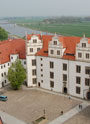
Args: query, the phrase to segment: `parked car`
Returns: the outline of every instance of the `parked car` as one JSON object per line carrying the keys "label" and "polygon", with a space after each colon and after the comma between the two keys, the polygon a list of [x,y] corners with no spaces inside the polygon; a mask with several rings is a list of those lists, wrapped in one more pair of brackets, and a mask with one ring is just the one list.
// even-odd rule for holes
{"label": "parked car", "polygon": [[7,101],[7,96],[4,96],[0,95],[0,101]]}

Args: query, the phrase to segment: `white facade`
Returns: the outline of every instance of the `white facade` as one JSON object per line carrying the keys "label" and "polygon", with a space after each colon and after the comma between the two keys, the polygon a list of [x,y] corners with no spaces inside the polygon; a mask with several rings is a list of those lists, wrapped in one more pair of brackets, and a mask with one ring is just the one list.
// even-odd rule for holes
{"label": "white facade", "polygon": [[42,40],[41,40],[37,37],[39,36],[33,35],[29,41],[27,41],[26,48],[27,46],[26,51],[26,56],[27,70],[27,83],[28,81],[27,85],[28,87],[35,86],[37,85],[37,81],[36,74],[37,73],[36,70],[36,58],[35,54],[41,49],[43,45]]}
{"label": "white facade", "polygon": [[65,49],[64,47],[63,49],[63,46],[61,42],[59,40],[57,36],[55,37],[54,38],[53,36],[52,41],[49,42],[48,48],[49,54],[47,54],[51,57],[55,57],[60,58],[63,56]]}
{"label": "white facade", "polygon": [[[10,61],[6,63],[2,64],[0,64],[0,88],[1,88],[7,85],[8,83],[9,85],[9,82],[6,76],[7,76],[9,67],[10,67],[12,63],[16,61],[18,58],[19,60],[19,54],[11,54],[10,57]],[[25,69],[26,67],[26,59],[20,59],[22,64],[24,67]]]}
{"label": "white facade", "polygon": [[[63,59],[63,56],[66,55],[65,50],[68,49],[63,47],[63,43],[59,40],[57,36],[51,38],[53,39],[48,43],[48,56],[38,55],[36,57],[37,48],[39,47],[43,49],[43,41],[40,41],[35,34],[32,38],[31,36],[31,40],[27,42],[27,54],[26,58],[27,62],[27,85],[30,86],[38,86],[45,89],[51,90],[62,93],[66,93],[73,96],[81,98],[86,98],[87,100],[87,93],[89,90],[90,81],[89,77],[90,65],[90,44],[88,43],[88,39],[84,36],[76,46],[75,51],[76,51],[76,55],[74,55],[71,53],[75,58],[75,60],[71,60]],[[32,66],[32,60],[36,60],[36,66]],[[37,44],[33,43],[33,39],[37,39]],[[36,74],[34,76],[32,73],[33,70],[36,70]],[[30,48],[34,48],[33,52],[30,53]],[[35,84],[33,83],[33,79],[35,79],[37,80]],[[79,54],[80,53],[82,54]]]}

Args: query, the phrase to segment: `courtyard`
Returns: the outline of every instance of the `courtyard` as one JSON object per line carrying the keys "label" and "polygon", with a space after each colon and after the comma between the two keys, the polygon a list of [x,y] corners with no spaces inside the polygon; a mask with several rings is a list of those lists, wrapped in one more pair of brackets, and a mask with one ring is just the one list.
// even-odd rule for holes
{"label": "courtyard", "polygon": [[28,123],[30,123],[36,119],[44,114],[44,110],[45,110],[46,116],[48,120],[48,122],[51,121],[60,116],[62,110],[64,113],[66,112],[73,108],[77,105],[81,103],[81,102],[76,100],[70,99],[68,97],[57,95],[52,94],[35,89],[25,90],[25,89],[23,90],[16,91],[10,90],[5,91],[3,95],[9,96],[8,97],[8,101],[6,102],[1,102],[0,100],[0,110],[5,112],[15,117]]}

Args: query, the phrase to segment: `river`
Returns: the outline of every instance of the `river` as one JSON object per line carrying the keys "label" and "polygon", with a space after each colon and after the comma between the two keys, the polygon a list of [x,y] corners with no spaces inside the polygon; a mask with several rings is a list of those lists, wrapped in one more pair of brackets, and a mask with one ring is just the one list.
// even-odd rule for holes
{"label": "river", "polygon": [[[34,30],[27,28],[23,27],[13,24],[0,24],[0,26],[10,33],[10,34],[22,37],[25,36],[26,32],[28,34],[32,34],[32,33],[36,34],[40,34],[40,32],[43,34],[50,34],[51,36],[51,33],[48,33]],[[7,21],[5,21],[0,21],[0,23],[3,23]]]}

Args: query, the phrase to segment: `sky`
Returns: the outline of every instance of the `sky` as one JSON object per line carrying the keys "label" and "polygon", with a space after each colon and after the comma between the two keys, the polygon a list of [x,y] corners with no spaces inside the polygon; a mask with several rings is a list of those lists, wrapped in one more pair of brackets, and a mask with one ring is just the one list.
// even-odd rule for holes
{"label": "sky", "polygon": [[24,16],[89,16],[90,14],[90,0],[0,0],[0,17],[7,17]]}

